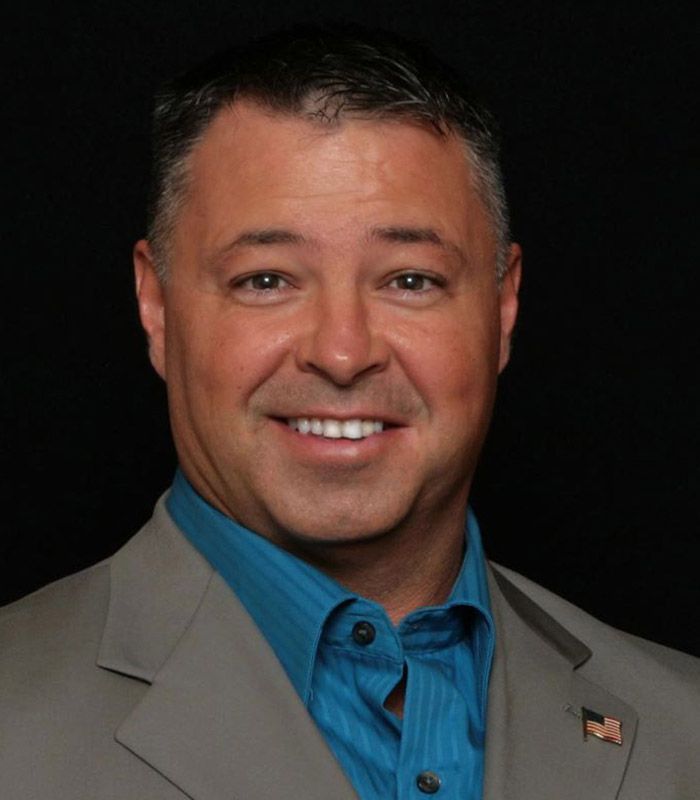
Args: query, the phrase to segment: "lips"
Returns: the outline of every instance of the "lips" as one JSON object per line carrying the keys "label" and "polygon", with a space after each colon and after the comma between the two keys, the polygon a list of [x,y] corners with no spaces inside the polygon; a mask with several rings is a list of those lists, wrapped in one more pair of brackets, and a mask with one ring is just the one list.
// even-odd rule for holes
{"label": "lips", "polygon": [[384,421],[376,419],[360,418],[345,419],[312,417],[294,417],[286,420],[289,427],[304,435],[309,435],[332,439],[344,439],[359,440],[380,433],[384,430],[385,425]]}

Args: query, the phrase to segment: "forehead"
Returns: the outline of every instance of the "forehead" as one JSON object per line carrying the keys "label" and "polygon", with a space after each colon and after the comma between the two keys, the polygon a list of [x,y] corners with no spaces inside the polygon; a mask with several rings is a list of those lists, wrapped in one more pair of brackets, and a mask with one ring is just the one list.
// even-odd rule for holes
{"label": "forehead", "polygon": [[232,227],[278,225],[313,228],[320,235],[359,232],[363,227],[381,225],[416,225],[433,228],[455,240],[472,237],[487,226],[484,210],[473,185],[471,170],[463,142],[454,135],[442,136],[423,126],[396,120],[343,119],[336,124],[273,112],[252,103],[240,101],[218,113],[191,154],[189,194],[184,212],[208,240],[229,234]]}

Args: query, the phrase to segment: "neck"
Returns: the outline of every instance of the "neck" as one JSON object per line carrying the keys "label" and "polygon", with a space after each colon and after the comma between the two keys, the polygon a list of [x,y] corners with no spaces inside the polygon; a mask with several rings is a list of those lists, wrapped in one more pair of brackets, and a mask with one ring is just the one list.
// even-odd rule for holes
{"label": "neck", "polygon": [[[465,548],[464,528],[469,485],[457,494],[432,503],[430,510],[404,521],[395,528],[367,539],[335,541],[310,541],[281,530],[268,531],[267,538],[296,556],[308,562],[354,593],[382,605],[394,625],[416,609],[443,604],[447,599],[461,568]],[[204,481],[188,479],[204,499],[228,517],[263,535],[263,526],[235,516]]]}
{"label": "neck", "polygon": [[464,518],[446,524],[415,525],[409,530],[403,529],[366,541],[308,547],[292,551],[353,592],[382,605],[393,624],[397,625],[406,615],[419,608],[443,604],[447,599],[461,567],[464,554]]}

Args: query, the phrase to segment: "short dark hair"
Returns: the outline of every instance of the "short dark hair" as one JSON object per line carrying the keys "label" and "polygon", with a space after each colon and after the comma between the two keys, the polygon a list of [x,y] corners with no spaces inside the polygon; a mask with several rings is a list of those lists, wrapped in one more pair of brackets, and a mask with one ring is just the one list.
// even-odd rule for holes
{"label": "short dark hair", "polygon": [[491,114],[476,100],[457,75],[422,46],[403,40],[392,34],[353,27],[326,26],[283,31],[225,51],[164,85],[156,96],[153,120],[153,163],[149,205],[148,235],[160,275],[165,277],[168,246],[178,210],[186,194],[190,154],[219,110],[245,98],[279,113],[299,115],[330,124],[346,117],[404,120],[429,127],[442,137],[452,132],[464,141],[475,178],[475,186],[492,220],[498,243],[497,272],[499,279],[504,273],[510,236],[507,205],[500,166],[497,127]]}

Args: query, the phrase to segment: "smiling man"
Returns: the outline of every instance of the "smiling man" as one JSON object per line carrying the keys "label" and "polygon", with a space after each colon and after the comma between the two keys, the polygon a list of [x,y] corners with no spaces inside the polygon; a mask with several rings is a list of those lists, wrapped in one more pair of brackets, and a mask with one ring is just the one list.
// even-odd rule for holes
{"label": "smiling man", "polygon": [[435,794],[447,799],[689,798],[700,779],[696,760],[699,669],[696,660],[611,630],[533,584],[485,562],[476,520],[468,509],[470,488],[516,319],[522,254],[510,240],[492,123],[453,76],[431,57],[389,37],[328,32],[282,35],[222,56],[174,81],[159,96],[155,116],[155,167],[149,236],[134,247],[137,295],[152,364],[165,381],[180,469],[150,523],[111,560],[6,609],[1,619],[4,716],[14,733],[0,754],[4,778],[14,797],[406,799]]}
{"label": "smiling man", "polygon": [[459,569],[464,545],[464,517],[470,484],[492,406],[497,372],[505,365],[516,311],[520,264],[517,244],[509,248],[500,280],[496,272],[498,237],[480,198],[472,166],[459,137],[394,118],[365,119],[360,112],[340,114],[331,121],[314,116],[329,100],[321,95],[296,113],[279,113],[245,97],[219,111],[191,155],[187,199],[177,217],[169,258],[162,261],[145,240],[136,246],[139,303],[154,366],[167,383],[174,436],[183,473],[213,507],[285,549],[325,567],[356,592],[382,600],[396,623],[414,607],[444,601]]}

